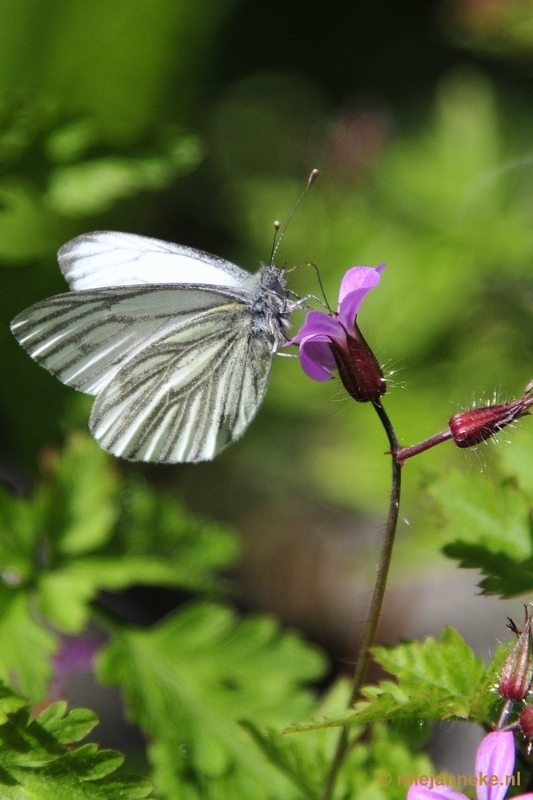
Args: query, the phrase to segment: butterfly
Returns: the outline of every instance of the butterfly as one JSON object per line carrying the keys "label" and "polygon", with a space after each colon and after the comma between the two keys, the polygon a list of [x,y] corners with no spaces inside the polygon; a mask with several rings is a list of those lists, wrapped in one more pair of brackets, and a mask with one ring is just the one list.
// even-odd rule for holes
{"label": "butterfly", "polygon": [[288,297],[285,273],[270,263],[254,275],[227,261],[195,249],[137,235],[114,232],[94,232],[74,238],[59,250],[59,265],[72,291],[39,302],[18,315],[11,324],[12,333],[31,356],[63,382],[95,398],[88,427],[102,448],[128,460],[167,463],[208,461],[242,435],[255,415],[264,396],[274,353],[285,342],[292,312],[303,303]]}

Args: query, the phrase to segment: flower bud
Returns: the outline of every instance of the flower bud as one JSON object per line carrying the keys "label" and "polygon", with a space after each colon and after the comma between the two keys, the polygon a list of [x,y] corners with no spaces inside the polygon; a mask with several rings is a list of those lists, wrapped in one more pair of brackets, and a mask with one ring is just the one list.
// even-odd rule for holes
{"label": "flower bud", "polygon": [[533,642],[531,631],[531,621],[533,611],[526,606],[526,612],[524,629],[520,632],[510,618],[508,626],[518,636],[518,640],[509,655],[502,670],[498,688],[500,696],[513,701],[523,701],[527,697],[533,678],[532,650]]}
{"label": "flower bud", "polygon": [[355,321],[354,324],[354,334],[348,333],[343,343],[332,340],[330,346],[340,378],[347,392],[358,402],[366,402],[378,400],[386,391],[386,383],[380,366],[372,351],[360,331]]}
{"label": "flower bud", "polygon": [[530,413],[529,408],[533,403],[533,397],[529,396],[532,387],[527,386],[526,393],[521,399],[506,403],[490,405],[485,407],[475,408],[454,415],[449,421],[449,428],[457,446],[463,448],[474,446],[493,436],[517,419]]}
{"label": "flower bud", "polygon": [[526,737],[531,738],[533,737],[533,705],[527,705],[523,710],[520,715],[519,721],[519,725],[522,732]]}

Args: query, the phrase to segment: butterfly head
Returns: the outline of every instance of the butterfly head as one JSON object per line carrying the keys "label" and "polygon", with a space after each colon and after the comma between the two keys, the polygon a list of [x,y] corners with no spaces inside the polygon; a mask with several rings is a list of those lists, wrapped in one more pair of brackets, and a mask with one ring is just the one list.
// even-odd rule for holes
{"label": "butterfly head", "polygon": [[286,292],[286,284],[287,282],[285,272],[270,264],[262,267],[260,274],[260,286],[263,291],[272,292],[277,295],[284,296]]}

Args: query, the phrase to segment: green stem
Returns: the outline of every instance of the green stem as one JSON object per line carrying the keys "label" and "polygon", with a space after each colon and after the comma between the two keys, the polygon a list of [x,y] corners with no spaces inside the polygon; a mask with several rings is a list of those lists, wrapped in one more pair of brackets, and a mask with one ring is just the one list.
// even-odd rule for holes
{"label": "green stem", "polygon": [[[401,472],[402,462],[395,457],[400,448],[392,425],[380,401],[372,402],[388,437],[392,459],[392,486],[388,518],[373,594],[353,678],[349,707],[356,702],[365,679],[371,655],[370,651],[374,643],[381,613],[391,560],[398,518],[401,489]],[[332,763],[325,784],[321,800],[331,800],[338,775],[349,747],[348,727],[346,725],[341,731]]]}

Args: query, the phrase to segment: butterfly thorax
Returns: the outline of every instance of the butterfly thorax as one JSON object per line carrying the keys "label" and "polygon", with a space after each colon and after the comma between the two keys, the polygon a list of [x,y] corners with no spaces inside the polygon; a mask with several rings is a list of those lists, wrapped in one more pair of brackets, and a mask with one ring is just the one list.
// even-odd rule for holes
{"label": "butterfly thorax", "polygon": [[254,297],[252,304],[255,331],[262,332],[272,338],[276,346],[285,341],[285,334],[290,328],[290,315],[296,304],[288,298],[286,290],[286,280],[284,272],[272,265],[264,265],[259,272],[254,275],[250,284],[250,288]]}

